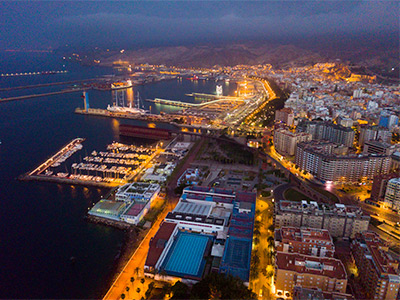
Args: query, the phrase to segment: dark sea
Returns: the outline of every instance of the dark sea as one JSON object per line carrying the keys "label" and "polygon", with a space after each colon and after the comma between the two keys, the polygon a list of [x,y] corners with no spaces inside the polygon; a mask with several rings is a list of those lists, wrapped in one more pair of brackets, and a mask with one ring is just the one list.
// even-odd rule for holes
{"label": "dark sea", "polygon": [[[114,266],[124,240],[124,232],[116,229],[87,222],[84,218],[89,208],[110,190],[41,182],[21,182],[15,178],[33,169],[71,140],[77,137],[86,138],[82,156],[95,150],[103,151],[108,143],[119,140],[118,127],[120,123],[146,124],[139,122],[74,114],[74,108],[83,106],[81,93],[72,93],[18,101],[0,103],[0,197],[0,298],[66,298],[70,299],[99,298],[107,290]],[[86,66],[64,61],[61,56],[50,53],[8,53],[0,53],[0,73],[32,72],[58,70],[69,70],[66,74],[24,76],[0,78],[0,88],[95,78],[99,76],[114,74],[114,70],[110,68]],[[135,96],[138,91],[143,100],[157,97],[167,99],[189,101],[194,101],[184,94],[195,92],[214,93],[216,83],[209,81],[192,82],[184,79],[164,81],[133,88]],[[89,95],[91,107],[105,108],[112,103],[112,91],[98,91],[90,90]],[[0,92],[0,98],[62,90],[64,85],[38,88]],[[152,104],[152,112],[169,111],[175,109],[167,106],[160,106],[142,101],[147,109]],[[232,95],[235,87],[231,85],[224,86],[225,94]],[[75,263],[71,263],[71,257],[76,257]]]}

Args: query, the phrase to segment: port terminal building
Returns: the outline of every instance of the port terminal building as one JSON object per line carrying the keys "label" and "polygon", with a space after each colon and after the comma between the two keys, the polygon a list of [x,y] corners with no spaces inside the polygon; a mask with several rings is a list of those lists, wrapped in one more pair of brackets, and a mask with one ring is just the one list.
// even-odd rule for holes
{"label": "port terminal building", "polygon": [[144,269],[146,276],[152,277],[158,280],[174,281],[178,279],[190,284],[200,281],[203,277],[212,272],[226,273],[238,277],[248,284],[249,278],[253,234],[256,193],[235,192],[232,190],[195,186],[185,188],[179,202],[173,211],[168,214],[156,234],[151,241]]}
{"label": "port terminal building", "polygon": [[89,211],[89,215],[111,220],[116,221],[121,221],[130,224],[136,225],[140,222],[150,209],[152,203],[156,198],[160,190],[160,185],[142,182],[135,182],[126,184],[118,188],[116,192],[113,200],[101,200]]}

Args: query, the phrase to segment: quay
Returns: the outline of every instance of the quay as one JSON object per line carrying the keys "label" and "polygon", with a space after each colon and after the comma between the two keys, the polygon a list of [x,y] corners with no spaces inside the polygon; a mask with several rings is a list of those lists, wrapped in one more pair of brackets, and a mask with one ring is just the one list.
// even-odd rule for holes
{"label": "quay", "polygon": [[86,115],[91,115],[107,117],[122,118],[129,119],[146,121],[151,122],[169,123],[174,119],[163,116],[154,114],[136,114],[121,112],[113,112],[105,109],[95,108],[89,108],[86,110],[82,108],[76,108],[74,113]]}
{"label": "quay", "polygon": [[71,81],[59,82],[40,84],[34,85],[18,86],[14,87],[0,88],[0,91],[9,91],[13,90],[30,89],[50,86],[63,85],[70,84],[83,83],[93,81],[97,79],[87,79],[85,80],[77,80]]}
{"label": "quay", "polygon": [[78,92],[83,91],[88,89],[86,88],[77,88],[75,89],[71,89],[54,92],[45,93],[39,94],[35,94],[27,95],[12,97],[4,98],[0,98],[0,102],[13,101],[18,100],[22,100],[34,98],[49,96],[63,94]]}
{"label": "quay", "polygon": [[236,100],[241,99],[240,97],[230,96],[216,95],[212,94],[198,93],[193,93],[189,94],[186,94],[186,96],[195,97],[193,98],[197,101],[206,101],[222,99],[232,100]]}
{"label": "quay", "polygon": [[76,138],[66,145],[64,147],[51,157],[38,167],[32,171],[28,173],[29,176],[36,175],[38,175],[43,172],[48,168],[52,166],[55,163],[69,151],[70,151],[76,148],[77,146],[82,144],[85,139],[83,138]]}
{"label": "quay", "polygon": [[156,98],[154,100],[150,99],[146,99],[146,101],[159,104],[169,105],[173,106],[190,108],[193,107],[203,107],[208,105],[211,104],[222,102],[231,102],[229,101],[238,102],[244,102],[244,99],[236,97],[226,97],[225,96],[215,99],[205,101],[207,102],[197,103],[190,103],[172,100],[171,100]]}
{"label": "quay", "polygon": [[86,186],[90,186],[102,188],[107,188],[116,187],[120,185],[119,183],[107,182],[99,182],[88,180],[87,181],[79,179],[74,179],[62,177],[53,176],[49,175],[31,175],[25,174],[18,177],[18,179],[22,181],[42,181],[58,183],[63,184],[77,185]]}

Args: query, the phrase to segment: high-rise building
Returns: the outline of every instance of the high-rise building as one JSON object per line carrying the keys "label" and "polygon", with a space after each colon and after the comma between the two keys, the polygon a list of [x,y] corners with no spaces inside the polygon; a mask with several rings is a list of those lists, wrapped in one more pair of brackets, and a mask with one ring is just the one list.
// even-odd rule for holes
{"label": "high-rise building", "polygon": [[374,201],[379,202],[384,200],[384,198],[386,191],[387,184],[390,179],[400,177],[400,173],[398,172],[393,172],[393,173],[378,175],[374,177],[371,192],[371,199]]}
{"label": "high-rise building", "polygon": [[284,108],[280,110],[277,110],[275,113],[275,122],[281,122],[287,125],[288,126],[293,126],[294,124],[294,116],[293,109],[289,108]]}
{"label": "high-rise building", "polygon": [[391,114],[384,114],[380,116],[379,122],[379,126],[385,127],[389,129],[390,131],[396,124],[397,126],[398,122],[399,118],[395,115]]}
{"label": "high-rise building", "polygon": [[317,178],[323,181],[342,182],[357,182],[361,180],[372,180],[376,175],[389,173],[391,166],[391,157],[386,155],[379,155],[375,154],[371,155],[337,155],[333,154],[331,143],[313,141],[306,143],[298,143],[296,149],[295,158],[295,162],[297,166],[313,175]]}
{"label": "high-rise building", "polygon": [[378,126],[363,126],[360,128],[359,145],[363,146],[365,142],[370,141],[379,141],[387,143],[390,143],[392,138],[392,134],[387,128]]}
{"label": "high-rise building", "polygon": [[355,133],[352,128],[346,127],[339,125],[334,124],[330,122],[314,121],[307,121],[302,124],[299,127],[304,131],[311,134],[313,140],[325,140],[339,144],[342,144],[348,147],[353,147],[354,140],[355,136]]}
{"label": "high-rise building", "polygon": [[389,207],[399,212],[400,208],[400,178],[393,178],[388,181],[385,194],[384,201],[385,206]]}
{"label": "high-rise building", "polygon": [[312,201],[308,202],[304,200],[300,202],[284,200],[276,201],[274,216],[274,224],[276,228],[288,226],[295,227],[304,227],[329,230],[328,231],[332,237],[354,237],[356,233],[366,231],[368,228],[370,217],[363,214],[361,208],[355,206],[351,206],[340,204],[330,205],[319,203]]}
{"label": "high-rise building", "polygon": [[364,143],[363,155],[372,154],[378,154],[385,155],[389,156],[395,152],[395,146],[388,143],[387,143],[376,141],[368,141]]}
{"label": "high-rise building", "polygon": [[275,130],[274,135],[273,141],[274,141],[275,150],[279,153],[283,155],[293,156],[295,153],[296,145],[301,142],[311,141],[312,138],[310,134],[302,132],[295,132],[295,133],[283,128]]}
{"label": "high-rise building", "polygon": [[359,281],[363,286],[368,299],[390,300],[397,299],[400,285],[400,277],[396,272],[399,265],[398,261],[394,259],[388,251],[388,244],[384,241],[374,232],[366,232],[357,234],[351,245],[351,250],[360,276]]}
{"label": "high-rise building", "polygon": [[289,227],[284,226],[275,230],[275,247],[277,251],[288,253],[297,253],[307,255],[323,257],[334,257],[335,248],[331,236],[327,230],[324,229]]}

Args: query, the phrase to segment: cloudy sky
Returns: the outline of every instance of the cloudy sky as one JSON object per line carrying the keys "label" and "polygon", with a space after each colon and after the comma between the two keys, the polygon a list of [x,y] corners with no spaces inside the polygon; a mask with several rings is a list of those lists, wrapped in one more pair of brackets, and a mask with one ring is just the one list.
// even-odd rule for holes
{"label": "cloudy sky", "polygon": [[21,1],[9,2],[0,2],[0,45],[0,49],[33,48],[56,48],[65,44],[86,48],[97,46],[111,48],[174,45],[252,40],[286,42],[297,40],[307,41],[319,36],[329,37],[358,36],[368,36],[383,43],[397,43],[399,32],[399,1],[233,1],[229,2],[197,1],[142,1],[138,2],[98,1],[54,1],[50,2],[38,1]]}

